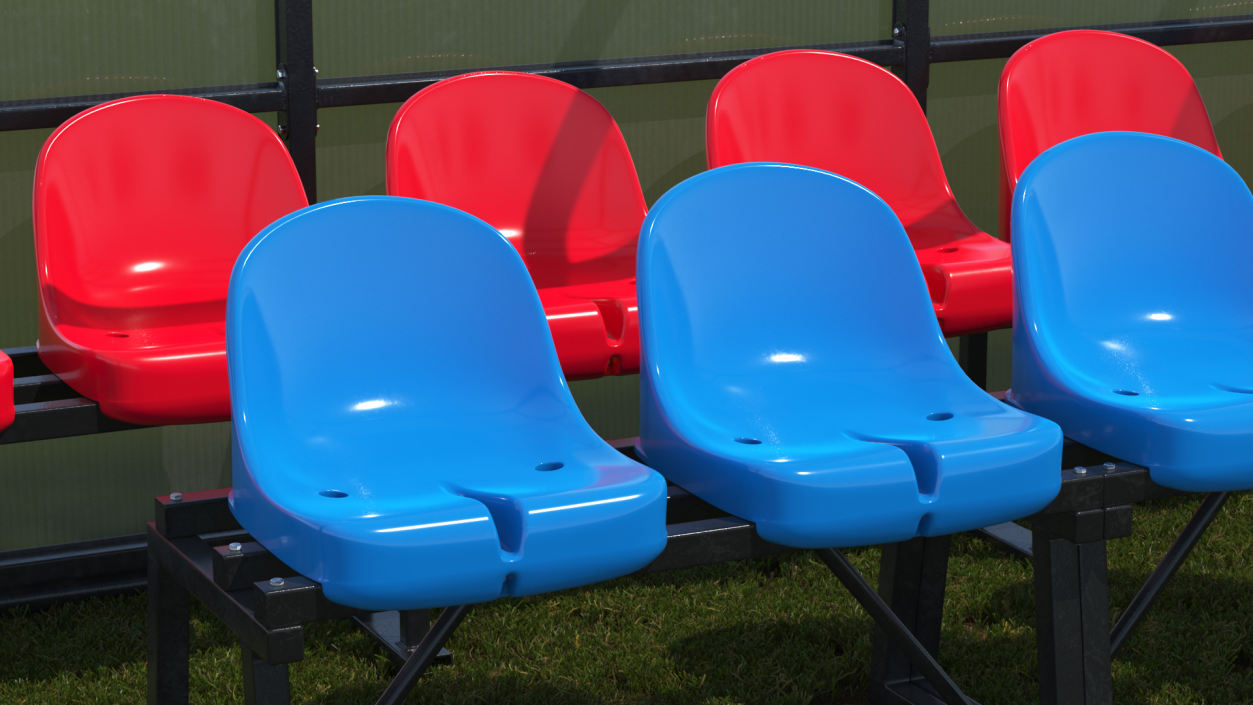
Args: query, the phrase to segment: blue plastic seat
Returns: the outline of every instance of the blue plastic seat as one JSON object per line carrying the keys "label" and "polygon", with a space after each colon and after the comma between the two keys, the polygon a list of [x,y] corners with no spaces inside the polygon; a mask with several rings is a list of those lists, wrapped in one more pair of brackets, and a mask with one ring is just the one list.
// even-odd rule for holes
{"label": "blue plastic seat", "polygon": [[637,276],[645,367],[641,381],[642,424],[639,448],[649,465],[706,501],[757,524],[757,533],[771,542],[805,548],[865,545],[947,534],[1023,517],[1045,507],[1060,490],[1061,434],[1056,424],[1001,404],[965,377],[942,337],[908,236],[887,204],[862,186],[828,172],[799,166],[760,163],[722,167],[694,177],[671,190],[651,210],[641,234]]}
{"label": "blue plastic seat", "polygon": [[[535,288],[520,255],[497,231],[471,215],[431,202],[391,197],[361,197],[307,207],[269,225],[242,252],[232,274],[227,307],[227,349],[233,420],[233,513],[252,536],[295,570],[321,583],[329,600],[363,609],[412,609],[465,604],[574,587],[628,574],[650,563],[664,549],[666,487],[661,476],[617,452],[594,433],[578,411],[565,382]],[[359,350],[361,365],[352,369],[333,353],[347,346]]]}
{"label": "blue plastic seat", "polygon": [[1253,489],[1253,276],[1249,276],[1253,252],[1253,197],[1242,178],[1220,158],[1191,144],[1162,136],[1128,132],[1105,132],[1074,138],[1046,150],[1026,169],[1013,195],[1013,256],[1017,280],[1013,348],[1013,388],[1008,398],[1023,408],[1058,422],[1068,437],[1116,457],[1148,467],[1155,483],[1188,492]]}

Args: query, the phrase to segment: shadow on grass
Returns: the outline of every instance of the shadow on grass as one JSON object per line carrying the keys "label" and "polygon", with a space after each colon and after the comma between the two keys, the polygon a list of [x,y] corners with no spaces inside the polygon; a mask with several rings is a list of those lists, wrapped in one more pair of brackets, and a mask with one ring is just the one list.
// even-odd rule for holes
{"label": "shadow on grass", "polygon": [[705,631],[670,643],[669,652],[677,670],[689,673],[702,681],[702,695],[745,702],[853,703],[862,701],[866,690],[871,632],[869,620],[853,618],[789,620],[785,617],[778,621],[750,621]]}
{"label": "shadow on grass", "polygon": [[[532,681],[511,676],[498,676],[485,683],[478,681],[472,686],[451,687],[442,683],[433,685],[427,677],[422,678],[405,702],[418,703],[470,702],[550,705],[578,705],[604,702],[603,699],[581,690],[560,688],[552,684],[536,684]],[[387,684],[373,683],[358,683],[341,687],[336,687],[307,701],[319,705],[360,705],[376,703]]]}

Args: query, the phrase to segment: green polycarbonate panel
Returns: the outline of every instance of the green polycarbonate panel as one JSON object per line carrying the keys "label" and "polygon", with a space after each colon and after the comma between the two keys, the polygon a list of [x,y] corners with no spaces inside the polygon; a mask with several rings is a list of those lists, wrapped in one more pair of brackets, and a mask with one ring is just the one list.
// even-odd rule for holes
{"label": "green polycarbonate panel", "polygon": [[891,28],[891,3],[887,0],[836,2],[827,0],[575,0],[320,0],[314,3],[315,55],[321,78],[427,71],[761,48],[887,39]]}
{"label": "green polycarbonate panel", "polygon": [[87,94],[182,89],[205,86],[275,81],[274,3],[270,0],[40,0],[33,2],[15,0],[0,4],[0,65],[5,73],[0,83],[0,100],[28,99]]}
{"label": "green polycarbonate panel", "polygon": [[1253,13],[1253,3],[1242,0],[1019,0],[1010,3],[1003,0],[938,0],[930,5],[930,25],[932,36],[1000,32],[1099,25],[1193,19]]}
{"label": "green polycarbonate panel", "polygon": [[230,486],[229,423],[177,426],[0,446],[0,468],[6,490],[0,497],[0,551],[140,533],[144,532],[146,523],[153,520],[153,497],[173,493]]}

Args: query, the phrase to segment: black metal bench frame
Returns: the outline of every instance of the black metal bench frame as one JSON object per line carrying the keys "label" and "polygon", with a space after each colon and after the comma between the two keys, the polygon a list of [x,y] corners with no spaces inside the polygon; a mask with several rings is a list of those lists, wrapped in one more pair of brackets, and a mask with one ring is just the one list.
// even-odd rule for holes
{"label": "black metal bench frame", "polygon": [[[446,607],[432,627],[428,610],[372,613],[337,605],[324,598],[320,585],[295,572],[250,538],[230,513],[226,489],[156,498],[156,520],[148,525],[148,699],[149,705],[187,702],[189,683],[189,595],[194,595],[233,631],[240,640],[246,703],[289,704],[288,664],[303,659],[303,624],[345,617],[367,632],[400,669],[379,703],[400,703],[430,664],[452,658],[443,647],[471,606]],[[947,566],[949,537],[938,537],[885,546],[879,593],[864,579],[837,549],[814,551],[876,622],[871,686],[879,702],[962,705],[971,703],[938,664],[939,621]],[[661,556],[638,573],[645,574],[797,551],[759,538],[752,523],[726,514],[673,484],[667,498],[667,545]],[[634,458],[631,438],[614,443],[619,450]],[[938,595],[920,595],[919,588],[937,590]]]}

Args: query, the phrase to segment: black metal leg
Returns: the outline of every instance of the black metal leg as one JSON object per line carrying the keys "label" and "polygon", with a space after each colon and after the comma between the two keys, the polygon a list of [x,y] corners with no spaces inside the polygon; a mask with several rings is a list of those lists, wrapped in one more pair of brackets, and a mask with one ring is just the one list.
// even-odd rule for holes
{"label": "black metal leg", "polygon": [[[822,559],[885,633],[895,647],[901,651],[938,693],[941,700],[949,705],[968,705],[969,701],[944,671],[928,650],[847,560],[837,549],[820,549],[815,552]],[[938,647],[938,636],[935,641]]]}
{"label": "black metal leg", "polygon": [[289,705],[291,701],[288,664],[269,665],[245,645],[241,645],[241,660],[243,671],[243,686],[246,705]]}
{"label": "black metal leg", "polygon": [[974,383],[981,388],[987,389],[988,333],[985,332],[959,337],[958,358],[959,364]]}
{"label": "black metal leg", "polygon": [[1218,514],[1229,495],[1228,491],[1208,494],[1188,524],[1121,616],[1112,631],[1110,641],[1111,657],[1116,655],[1170,580],[1184,562],[1201,537]]}
{"label": "black metal leg", "polygon": [[1102,540],[1078,544],[1050,534],[1036,523],[1033,535],[1037,633],[1039,664],[1039,693],[1041,705],[1107,705],[1112,703],[1112,686],[1109,641],[1106,635],[1109,625],[1106,542]]}
{"label": "black metal leg", "polygon": [[444,645],[471,610],[471,604],[445,608],[429,631],[400,670],[378,701],[378,705],[400,705],[425,671],[429,667]]}
{"label": "black metal leg", "polygon": [[[918,641],[933,659],[938,657],[950,540],[949,536],[929,538],[916,538],[905,542],[883,546],[879,584],[879,594],[908,630],[914,634]],[[870,670],[871,702],[891,702],[892,698],[884,692],[918,680],[923,677],[902,651],[893,644],[884,630],[876,625]]]}
{"label": "black metal leg", "polygon": [[420,610],[403,610],[399,612],[400,641],[411,650],[417,647],[429,631],[431,627],[430,610],[425,608]]}
{"label": "black metal leg", "polygon": [[190,652],[189,593],[168,571],[149,557],[148,562],[148,586],[147,595],[148,623],[147,647],[148,651],[147,678],[148,690],[147,701],[149,705],[181,705],[189,701],[189,660]]}

